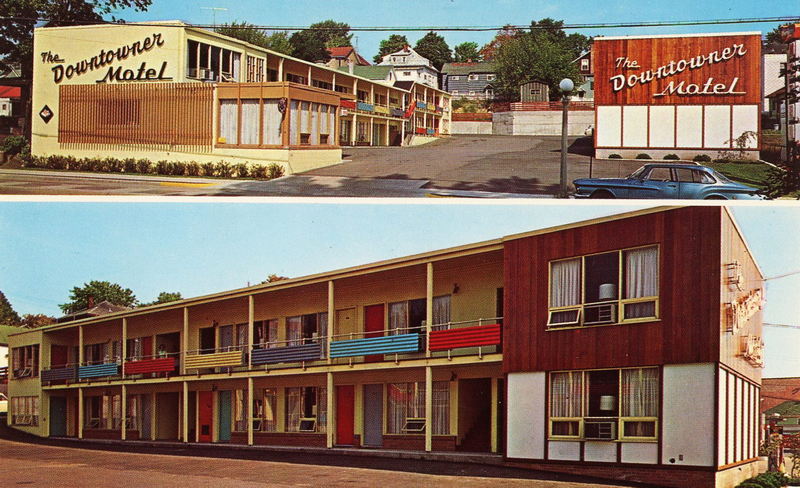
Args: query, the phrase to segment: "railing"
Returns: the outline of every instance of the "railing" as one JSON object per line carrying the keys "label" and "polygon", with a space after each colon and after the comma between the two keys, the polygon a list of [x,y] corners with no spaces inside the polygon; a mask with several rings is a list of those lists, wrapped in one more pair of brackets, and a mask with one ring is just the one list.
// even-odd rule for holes
{"label": "railing", "polygon": [[388,115],[390,114],[390,110],[387,106],[379,105],[375,104],[377,105],[374,105],[374,112],[378,114]]}
{"label": "railing", "polygon": [[119,374],[120,370],[120,364],[117,362],[106,362],[106,363],[78,365],[78,380],[104,377],[115,376]]}
{"label": "railing", "polygon": [[341,99],[340,102],[340,106],[344,108],[351,109],[355,110],[357,106],[356,101],[352,100]]}
{"label": "railing", "polygon": [[0,367],[0,384],[7,384],[8,380],[8,367],[6,366],[4,367]]}
{"label": "railing", "polygon": [[[563,104],[559,101],[551,101],[547,102],[524,102],[502,103],[495,103],[492,107],[492,112],[523,111],[563,111]],[[570,101],[568,108],[569,110],[578,111],[594,111],[594,101]]]}
{"label": "railing", "polygon": [[367,112],[373,112],[374,110],[374,105],[364,102],[358,102],[356,108],[359,110]]}
{"label": "railing", "polygon": [[177,358],[178,353],[162,353],[149,356],[134,357],[126,359],[123,370],[125,375],[157,373],[169,373],[175,371],[178,363]]}
{"label": "railing", "polygon": [[[421,327],[407,328],[395,331],[381,331],[381,336],[376,336],[377,332],[352,333],[333,336],[330,348],[330,358],[347,358],[363,356],[395,354],[408,354],[423,351],[423,341],[425,326]],[[361,338],[353,338],[356,334]],[[382,335],[388,332],[390,335]]]}
{"label": "railing", "polygon": [[244,363],[244,355],[238,346],[231,346],[208,352],[208,350],[197,350],[187,351],[185,362],[185,369],[201,369],[223,367],[231,367],[242,366]]}
{"label": "railing", "polygon": [[251,365],[271,365],[283,363],[300,363],[317,361],[325,358],[323,343],[324,339],[318,338],[302,338],[292,340],[278,341],[261,344],[252,350],[251,357]]}
{"label": "railing", "polygon": [[502,342],[502,317],[495,317],[491,318],[480,318],[476,320],[453,322],[434,325],[429,338],[429,351],[450,351],[455,349],[472,348],[478,347],[478,353],[482,355],[484,347],[500,346]]}
{"label": "railing", "polygon": [[44,369],[40,371],[41,381],[49,383],[57,381],[76,381],[78,370],[77,365],[66,365],[49,369]]}

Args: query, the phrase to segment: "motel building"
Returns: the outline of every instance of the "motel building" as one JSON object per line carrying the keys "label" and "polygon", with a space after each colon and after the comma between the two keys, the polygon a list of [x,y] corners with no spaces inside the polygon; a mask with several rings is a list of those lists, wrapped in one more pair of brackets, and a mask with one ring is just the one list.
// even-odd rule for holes
{"label": "motel building", "polygon": [[758,461],[762,334],[763,277],[728,209],[708,206],[644,210],[349,268],[59,324],[11,335],[10,426],[43,437],[248,445],[483,453],[508,465],[678,487],[728,487],[765,469]]}
{"label": "motel building", "polygon": [[402,87],[371,80],[260,48],[242,41],[177,22],[140,24],[79,26],[34,29],[34,51],[32,150],[33,155],[67,155],[77,157],[147,158],[153,161],[161,160],[263,164],[280,163],[289,174],[342,162],[341,146],[366,145],[386,146],[423,144],[450,133],[450,97],[446,92],[413,82]]}
{"label": "motel building", "polygon": [[732,151],[736,157],[758,159],[760,143],[760,105],[762,101],[761,62],[761,34],[757,32],[745,33],[612,37],[595,37],[592,49],[595,78],[595,145],[597,158],[607,158],[612,153],[631,159],[642,153],[659,160],[669,153],[690,160],[699,155],[707,155],[714,159]]}

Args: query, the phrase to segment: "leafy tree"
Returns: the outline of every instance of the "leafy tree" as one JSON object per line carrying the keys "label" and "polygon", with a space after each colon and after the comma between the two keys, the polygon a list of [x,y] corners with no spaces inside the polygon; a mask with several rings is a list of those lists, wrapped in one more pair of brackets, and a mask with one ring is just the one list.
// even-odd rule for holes
{"label": "leafy tree", "polygon": [[160,292],[155,301],[148,303],[141,304],[140,306],[147,306],[154,305],[176,301],[183,299],[183,298],[180,292]]}
{"label": "leafy tree", "polygon": [[351,46],[352,34],[349,33],[350,29],[348,24],[330,20],[326,20],[311,25],[306,29],[293,33],[289,39],[292,49],[292,55],[304,60],[314,62],[326,62],[331,58],[326,49],[332,47]]}
{"label": "leafy tree", "polygon": [[24,314],[21,320],[20,325],[22,327],[32,329],[41,327],[52,324],[56,322],[56,318],[45,314]]}
{"label": "leafy tree", "polygon": [[780,32],[780,25],[771,31],[766,34],[765,39],[765,44],[770,44],[785,43]]}
{"label": "leafy tree", "polygon": [[546,38],[568,50],[574,60],[585,51],[588,50],[591,43],[591,39],[581,34],[575,33],[567,35],[563,30],[564,21],[556,21],[550,18],[546,18],[539,21],[531,21],[531,32],[534,36]]}
{"label": "leafy tree", "polygon": [[73,287],[69,295],[70,302],[58,305],[64,313],[71,313],[88,308],[90,296],[93,299],[95,304],[105,300],[117,305],[131,307],[137,305],[138,301],[132,291],[127,288],[123,288],[118,284],[105,281],[97,281],[93,280],[88,283],[84,283],[83,287]]}
{"label": "leafy tree", "polygon": [[0,290],[0,325],[18,325],[21,320],[19,316],[5,296]]}
{"label": "leafy tree", "polygon": [[493,40],[482,47],[479,53],[484,61],[490,61],[494,59],[498,51],[502,45],[520,35],[521,31],[509,25],[507,25],[498,31]]}
{"label": "leafy tree", "polygon": [[284,276],[280,276],[276,274],[271,274],[267,277],[268,278],[260,283],[262,284],[266,284],[289,279],[288,277]]}
{"label": "leafy tree", "polygon": [[399,51],[409,43],[405,35],[392,34],[388,37],[390,38],[380,41],[378,54],[374,55],[373,61],[376,63],[380,63],[385,55]]}
{"label": "leafy tree", "polygon": [[482,57],[478,50],[478,44],[474,42],[464,42],[454,47],[454,62],[478,62],[482,60]]}
{"label": "leafy tree", "polygon": [[215,32],[231,37],[242,40],[261,47],[285,54],[292,54],[292,47],[289,41],[288,33],[281,31],[274,32],[270,34],[265,30],[256,28],[256,26],[245,21],[241,22],[234,21],[229,24],[224,24],[215,28]]}
{"label": "leafy tree", "polygon": [[420,55],[430,60],[433,65],[437,70],[441,70],[442,66],[446,63],[452,61],[452,54],[448,45],[443,37],[431,31],[421,38],[416,44],[414,48]]}

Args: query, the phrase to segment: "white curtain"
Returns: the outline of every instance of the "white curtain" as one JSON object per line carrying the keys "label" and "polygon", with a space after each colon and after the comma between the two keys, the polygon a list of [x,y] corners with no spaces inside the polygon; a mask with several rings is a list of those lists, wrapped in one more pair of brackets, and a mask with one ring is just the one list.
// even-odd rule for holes
{"label": "white curtain", "polygon": [[337,141],[334,140],[335,136],[335,131],[336,123],[335,125],[336,112],[337,108],[334,106],[329,106],[328,118],[329,136],[328,140],[328,144],[333,145],[337,144]]}
{"label": "white curtain", "polygon": [[273,432],[277,431],[277,390],[272,388],[268,388],[264,390],[264,397],[263,406],[261,431],[268,432]]}
{"label": "white curtain", "polygon": [[581,417],[582,372],[563,372],[551,374],[551,417]]}
{"label": "white curtain", "polygon": [[432,402],[433,406],[432,417],[433,426],[432,427],[432,434],[437,435],[446,435],[450,434],[450,394],[448,381],[433,382]]}
{"label": "white curtain", "polygon": [[263,144],[270,145],[282,145],[281,130],[282,115],[278,108],[278,99],[263,100],[263,118],[264,122],[263,131]]}
{"label": "white curtain", "polygon": [[[650,247],[625,251],[625,298],[638,298],[654,296],[658,296],[658,247]],[[655,317],[655,302],[625,304],[625,318]]]}
{"label": "white curtain", "polygon": [[241,59],[240,54],[234,53],[232,57],[233,64],[232,69],[232,76],[235,81],[240,81],[240,69]]}
{"label": "white curtain", "polygon": [[433,298],[433,311],[432,324],[435,329],[446,329],[446,324],[450,322],[451,304],[451,295],[446,295]]}
{"label": "white curtain", "polygon": [[241,135],[241,144],[257,145],[259,141],[259,105],[258,100],[242,100]]}
{"label": "white curtain", "polygon": [[310,132],[311,136],[310,140],[310,144],[315,145],[319,145],[319,104],[313,102],[310,107],[311,113],[311,125]]}
{"label": "white curtain", "polygon": [[622,370],[622,417],[657,417],[659,404],[659,370],[656,368],[646,368],[644,369],[628,369]]}
{"label": "white curtain", "polygon": [[408,383],[401,383],[397,384],[391,384],[387,385],[388,397],[387,433],[392,434],[401,434],[407,417],[408,407],[407,397],[411,394],[408,387],[414,384]]}
{"label": "white curtain", "polygon": [[320,144],[328,144],[330,139],[326,140],[321,136],[330,134],[329,128],[330,126],[329,124],[328,113],[330,106],[326,105],[320,105],[320,126],[319,130],[320,136]]}
{"label": "white curtain", "polygon": [[277,345],[278,337],[278,319],[272,319],[267,321],[266,320],[267,326],[267,333],[268,347],[274,347]]}
{"label": "white curtain", "polygon": [[247,430],[248,413],[247,408],[247,391],[240,389],[233,390],[235,394],[234,407],[234,432],[246,432]]}
{"label": "white curtain", "polygon": [[302,416],[302,388],[287,388],[286,391],[287,411],[286,420],[286,430],[289,432],[295,432],[299,430],[300,419]]}
{"label": "white curtain", "polygon": [[318,387],[317,390],[317,422],[316,426],[318,432],[324,433],[327,429],[327,387]]}
{"label": "white curtain", "polygon": [[302,324],[300,315],[295,317],[289,317],[286,319],[287,335],[288,346],[295,346],[301,344],[302,332]]}
{"label": "white curtain", "polygon": [[408,321],[407,323],[408,311],[408,302],[405,301],[401,302],[391,303],[389,306],[389,335],[395,335],[407,333]]}
{"label": "white curtain", "polygon": [[219,137],[224,138],[226,144],[238,144],[237,134],[238,132],[238,106],[236,100],[220,100],[220,120]]}
{"label": "white curtain", "polygon": [[555,262],[551,263],[551,307],[562,307],[580,304],[581,296],[581,258]]}
{"label": "white curtain", "polygon": [[299,131],[301,115],[299,108],[299,105],[297,101],[293,100],[290,105],[290,145],[299,145],[299,137],[300,129]]}

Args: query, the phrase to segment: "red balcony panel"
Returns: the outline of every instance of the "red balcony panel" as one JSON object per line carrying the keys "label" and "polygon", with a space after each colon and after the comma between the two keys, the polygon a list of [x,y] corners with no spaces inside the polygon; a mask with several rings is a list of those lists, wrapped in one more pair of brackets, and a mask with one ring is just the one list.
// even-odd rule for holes
{"label": "red balcony panel", "polygon": [[175,358],[158,358],[156,359],[150,359],[134,361],[126,361],[124,367],[125,374],[139,374],[159,372],[171,372],[175,370],[176,366],[176,362]]}
{"label": "red balcony panel", "polygon": [[356,110],[356,101],[352,100],[342,99],[340,101],[340,106],[344,108]]}
{"label": "red balcony panel", "polygon": [[492,325],[476,326],[446,330],[434,331],[430,331],[429,348],[432,351],[448,350],[457,348],[498,345],[501,343],[501,324],[490,324]]}

